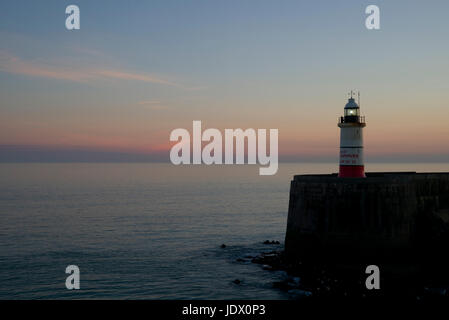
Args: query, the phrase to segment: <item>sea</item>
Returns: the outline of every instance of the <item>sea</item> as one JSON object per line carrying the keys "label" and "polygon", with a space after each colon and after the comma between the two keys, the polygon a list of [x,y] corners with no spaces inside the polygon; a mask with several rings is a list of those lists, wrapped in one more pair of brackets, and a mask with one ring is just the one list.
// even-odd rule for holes
{"label": "sea", "polygon": [[[266,271],[258,264],[251,263],[251,257],[273,250],[282,250],[286,228],[290,182],[295,174],[338,172],[336,163],[281,163],[276,176],[260,176],[258,165],[235,165],[209,166],[193,165],[177,166],[159,163],[3,163],[0,168],[0,299],[293,299],[297,297],[273,287],[273,282],[284,280],[287,275],[282,271]],[[388,171],[449,172],[449,163],[378,163],[365,166],[367,171]],[[65,283],[68,276],[65,272],[68,265],[77,265],[80,271],[80,290],[67,290]],[[264,240],[279,241],[279,244],[264,244]]]}

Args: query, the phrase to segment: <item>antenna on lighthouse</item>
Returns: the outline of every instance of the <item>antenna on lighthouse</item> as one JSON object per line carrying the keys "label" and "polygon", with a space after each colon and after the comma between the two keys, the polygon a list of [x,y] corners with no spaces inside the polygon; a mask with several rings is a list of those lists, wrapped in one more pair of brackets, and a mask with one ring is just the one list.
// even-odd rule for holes
{"label": "antenna on lighthouse", "polygon": [[360,108],[360,91],[358,91],[358,104]]}

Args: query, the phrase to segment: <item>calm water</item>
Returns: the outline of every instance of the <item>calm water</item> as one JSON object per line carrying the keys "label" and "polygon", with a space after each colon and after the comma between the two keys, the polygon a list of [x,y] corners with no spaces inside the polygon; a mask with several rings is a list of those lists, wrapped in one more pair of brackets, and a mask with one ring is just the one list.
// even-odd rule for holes
{"label": "calm water", "polygon": [[[265,271],[258,265],[247,262],[236,262],[237,258],[283,247],[262,245],[263,240],[270,239],[283,241],[287,218],[289,183],[294,173],[331,173],[337,170],[336,164],[283,164],[275,176],[258,176],[258,166],[189,166],[179,167],[167,164],[0,164],[0,299],[107,298],[134,299],[287,299],[293,297],[272,287],[271,283],[284,277],[284,273]],[[375,164],[367,167],[367,171],[449,171],[449,164]],[[65,267],[70,264],[79,265],[81,272],[81,291],[65,290]],[[243,281],[239,286],[231,282],[237,278]],[[219,247],[223,242],[228,246],[224,250]]]}

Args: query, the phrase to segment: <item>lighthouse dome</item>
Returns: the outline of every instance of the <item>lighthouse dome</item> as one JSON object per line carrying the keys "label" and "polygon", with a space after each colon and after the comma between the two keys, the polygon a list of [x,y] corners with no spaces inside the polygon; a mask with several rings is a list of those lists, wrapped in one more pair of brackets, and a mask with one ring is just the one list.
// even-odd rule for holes
{"label": "lighthouse dome", "polygon": [[350,97],[352,98],[349,98],[347,104],[345,105],[345,109],[358,109],[359,107],[357,103],[355,102],[354,98]]}

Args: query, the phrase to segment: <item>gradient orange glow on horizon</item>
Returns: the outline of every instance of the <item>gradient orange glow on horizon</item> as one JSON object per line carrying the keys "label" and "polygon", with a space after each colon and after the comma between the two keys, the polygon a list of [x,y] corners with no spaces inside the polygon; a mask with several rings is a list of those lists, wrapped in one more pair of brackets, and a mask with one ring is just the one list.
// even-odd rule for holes
{"label": "gradient orange glow on horizon", "polygon": [[[449,160],[449,59],[449,45],[445,39],[449,21],[443,17],[449,6],[446,2],[438,2],[439,9],[404,1],[381,3],[382,27],[378,32],[365,30],[363,22],[363,3],[338,5],[330,1],[325,7],[312,3],[287,2],[282,6],[266,1],[257,1],[257,8],[248,4],[229,3],[223,4],[194,2],[183,12],[170,13],[170,24],[163,4],[142,3],[133,8],[111,1],[109,11],[118,14],[115,24],[109,22],[95,3],[80,1],[87,18],[79,32],[69,32],[56,20],[43,21],[37,18],[43,10],[50,18],[59,13],[57,6],[32,4],[36,18],[26,15],[19,4],[4,5],[0,17],[0,146],[25,146],[98,150],[149,154],[169,152],[171,144],[169,137],[172,129],[185,128],[192,132],[192,120],[202,120],[203,129],[251,128],[279,129],[279,157],[316,159],[337,157],[339,142],[338,116],[342,115],[349,90],[361,91],[361,109],[368,124],[364,130],[366,158],[396,157],[407,160],[414,157],[432,160]],[[121,11],[136,17],[132,21],[119,19]],[[404,6],[410,10],[403,15]]]}

